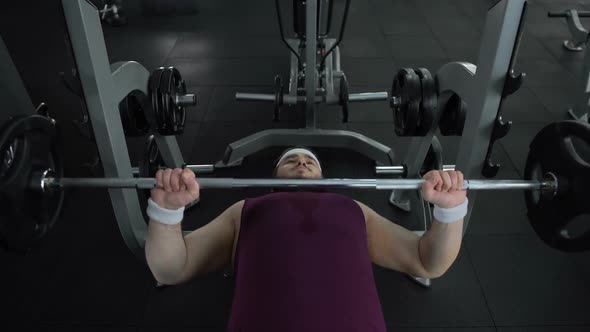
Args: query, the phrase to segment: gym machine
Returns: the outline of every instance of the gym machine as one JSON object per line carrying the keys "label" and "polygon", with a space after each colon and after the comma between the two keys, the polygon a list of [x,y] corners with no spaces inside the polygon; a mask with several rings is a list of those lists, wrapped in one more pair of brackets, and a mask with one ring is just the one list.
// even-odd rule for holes
{"label": "gym machine", "polygon": [[[576,52],[583,51],[589,40],[589,32],[581,25],[580,17],[590,17],[590,11],[579,11],[572,9],[561,12],[549,12],[547,17],[556,18],[565,18],[569,30],[573,38],[563,41],[563,47],[569,51]],[[590,52],[586,51],[581,72],[580,81],[581,92],[579,90],[573,109],[569,109],[567,112],[569,118],[589,122],[588,114],[589,110],[588,105],[590,97]]]}
{"label": "gym machine", "polygon": [[[491,155],[495,141],[505,136],[510,128],[512,122],[504,122],[500,113],[502,100],[519,89],[525,75],[515,73],[514,68],[523,29],[527,5],[527,0],[503,1],[497,2],[489,9],[481,40],[477,65],[465,62],[452,62],[442,66],[433,76],[426,68],[402,68],[394,78],[390,100],[390,105],[394,113],[395,132],[399,136],[412,136],[407,151],[413,152],[407,154],[402,162],[406,178],[418,178],[430,154],[441,155],[442,149],[435,134],[438,128],[443,136],[462,136],[460,143],[455,168],[463,172],[465,177],[476,177],[481,175],[487,178],[495,177],[501,165],[492,162]],[[410,211],[413,192],[393,190],[390,196],[390,203],[403,211]],[[466,231],[476,198],[476,191],[468,192],[470,203],[468,213],[464,220],[464,232]],[[430,286],[430,280],[415,278],[417,282],[425,286]],[[427,229],[426,218],[424,231],[414,231],[420,235]],[[442,169],[442,160],[437,168]]]}
{"label": "gym machine", "polygon": [[[502,99],[517,90],[521,85],[524,75],[514,75],[514,68],[526,7],[526,0],[510,1],[503,0],[496,3],[488,12],[481,40],[479,55],[477,65],[465,62],[451,62],[441,67],[435,75],[431,76],[428,70],[404,68],[395,77],[392,89],[390,104],[394,111],[394,120],[397,136],[411,136],[408,153],[402,163],[405,167],[406,176],[412,178],[417,176],[434,141],[438,142],[435,135],[437,128],[442,135],[462,136],[459,146],[456,167],[467,176],[475,176],[481,173],[486,177],[494,177],[498,167],[490,161],[491,147],[494,141],[502,136],[495,132],[504,125],[499,112]],[[410,211],[409,200],[400,193],[393,191],[389,202],[403,210]],[[474,197],[470,197],[470,201],[474,203]]]}
{"label": "gym machine", "polygon": [[355,151],[383,165],[393,165],[393,153],[390,148],[363,135],[350,131],[317,129],[315,111],[318,104],[341,105],[343,113],[343,121],[348,122],[348,102],[388,100],[388,92],[350,94],[347,79],[341,68],[339,45],[343,37],[351,0],[346,0],[341,28],[337,39],[328,38],[331,24],[334,0],[293,0],[293,14],[294,28],[297,38],[286,38],[281,15],[280,0],[275,0],[278,22],[282,40],[291,52],[290,73],[288,84],[288,90],[284,91],[281,77],[275,77],[274,94],[236,93],[236,99],[242,101],[265,101],[274,103],[274,120],[278,122],[282,105],[304,105],[306,127],[298,129],[272,129],[259,132],[229,144],[222,160],[217,163],[215,167],[229,167],[241,165],[243,158],[270,147],[296,145],[319,147],[344,148]]}

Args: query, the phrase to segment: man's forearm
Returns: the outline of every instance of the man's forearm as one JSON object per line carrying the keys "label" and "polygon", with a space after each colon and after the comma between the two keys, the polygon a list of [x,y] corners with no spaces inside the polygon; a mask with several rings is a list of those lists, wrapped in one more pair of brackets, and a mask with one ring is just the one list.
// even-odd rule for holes
{"label": "man's forearm", "polygon": [[431,227],[422,237],[419,242],[419,249],[420,259],[425,269],[431,278],[439,277],[444,274],[454,261],[458,254],[460,249],[463,233],[463,219],[452,223],[441,223],[434,220]]}
{"label": "man's forearm", "polygon": [[180,224],[174,225],[166,225],[150,220],[148,230],[148,234],[145,245],[146,258],[149,267],[157,281],[163,284],[173,284],[177,282],[181,276],[183,272],[187,258],[187,253],[181,226]]}

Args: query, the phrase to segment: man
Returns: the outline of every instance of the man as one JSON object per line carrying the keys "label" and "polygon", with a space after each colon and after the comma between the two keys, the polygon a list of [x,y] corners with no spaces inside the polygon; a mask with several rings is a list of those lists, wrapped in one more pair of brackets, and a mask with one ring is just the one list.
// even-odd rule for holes
{"label": "man", "polygon": [[[423,196],[426,201],[435,204],[433,225],[422,237],[384,218],[362,203],[340,194],[317,191],[276,191],[270,194],[237,202],[208,224],[184,237],[180,225],[185,205],[199,198],[199,187],[194,174],[188,169],[167,169],[156,173],[158,188],[152,190],[148,204],[149,230],[145,248],[148,265],[158,283],[170,285],[186,282],[196,275],[218,270],[231,263],[234,269],[235,289],[228,331],[386,331],[372,271],[372,263],[418,277],[433,278],[441,276],[455,260],[459,251],[462,237],[463,219],[467,212],[466,191],[462,190],[463,174],[457,171],[431,171],[424,175]],[[321,165],[314,152],[305,148],[290,148],[280,155],[273,175],[279,178],[323,178]]]}

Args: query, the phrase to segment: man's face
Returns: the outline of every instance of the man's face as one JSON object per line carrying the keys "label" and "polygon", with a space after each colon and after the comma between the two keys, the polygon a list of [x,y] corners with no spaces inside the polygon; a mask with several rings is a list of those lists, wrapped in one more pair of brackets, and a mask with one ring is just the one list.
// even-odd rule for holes
{"label": "man's face", "polygon": [[319,166],[314,159],[304,154],[297,154],[289,157],[283,160],[278,166],[276,176],[278,178],[292,178],[309,179],[321,179],[322,175]]}

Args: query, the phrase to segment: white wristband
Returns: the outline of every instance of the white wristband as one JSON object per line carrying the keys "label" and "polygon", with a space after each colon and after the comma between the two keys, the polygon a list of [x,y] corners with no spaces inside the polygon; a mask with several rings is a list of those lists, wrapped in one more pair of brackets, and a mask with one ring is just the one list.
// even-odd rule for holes
{"label": "white wristband", "polygon": [[146,210],[147,214],[150,218],[150,219],[162,224],[173,225],[181,223],[183,217],[183,213],[186,207],[182,207],[176,210],[166,209],[161,207],[150,198],[148,200],[148,206]]}
{"label": "white wristband", "polygon": [[464,202],[461,204],[452,208],[442,208],[436,205],[434,207],[433,216],[436,221],[443,223],[452,223],[460,220],[464,218],[468,211],[468,199],[466,198]]}

